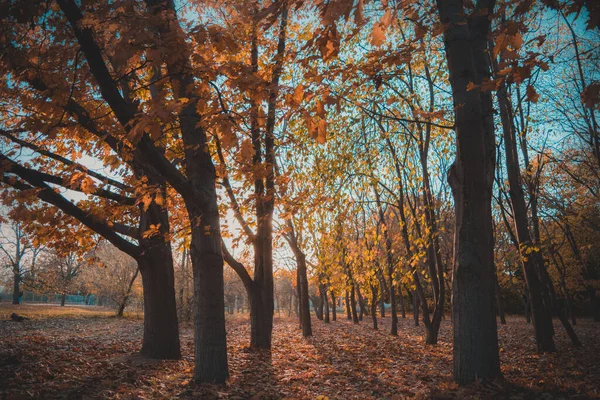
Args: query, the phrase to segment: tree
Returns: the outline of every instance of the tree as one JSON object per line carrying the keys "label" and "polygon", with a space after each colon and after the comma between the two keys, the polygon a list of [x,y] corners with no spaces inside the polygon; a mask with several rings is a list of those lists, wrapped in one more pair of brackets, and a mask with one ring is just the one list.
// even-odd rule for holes
{"label": "tree", "polygon": [[469,84],[479,84],[491,74],[486,52],[491,17],[495,1],[479,1],[469,14],[460,1],[439,1],[437,3],[440,20],[444,27],[443,34],[455,110],[456,157],[448,175],[455,202],[455,238],[453,288],[454,378],[460,384],[470,383],[476,379],[492,379],[501,377],[496,322],[494,311],[494,276],[491,202],[495,160],[495,143],[491,93],[479,90],[468,90]]}
{"label": "tree", "polygon": [[43,247],[36,243],[23,229],[19,222],[12,221],[8,224],[0,224],[1,233],[0,240],[0,250],[3,256],[6,268],[10,269],[12,276],[13,285],[12,304],[18,305],[21,301],[22,292],[21,287],[21,283],[35,274],[37,258],[43,250]]}

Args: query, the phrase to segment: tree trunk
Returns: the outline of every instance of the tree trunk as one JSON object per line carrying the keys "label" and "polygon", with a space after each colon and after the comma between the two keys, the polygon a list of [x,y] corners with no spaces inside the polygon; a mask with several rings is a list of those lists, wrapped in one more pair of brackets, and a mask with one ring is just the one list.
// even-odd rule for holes
{"label": "tree trunk", "polygon": [[122,317],[124,312],[124,310],[127,305],[129,298],[130,298],[133,285],[138,275],[139,271],[139,266],[130,280],[126,293],[119,306],[117,313],[117,317]]}
{"label": "tree trunk", "polygon": [[379,222],[383,227],[383,234],[385,242],[387,274],[391,312],[391,333],[394,337],[398,335],[398,327],[397,329],[398,322],[396,306],[396,299],[394,281],[393,283],[394,266],[392,250],[392,244],[385,219],[385,215],[381,203],[379,191],[376,185],[372,185],[376,198],[379,216]]}
{"label": "tree trunk", "polygon": [[325,324],[330,322],[330,316],[329,303],[327,293],[327,289],[325,285],[321,283],[320,288],[321,297],[322,297],[321,301],[324,307],[324,313],[323,315]]}
{"label": "tree trunk", "polygon": [[524,312],[525,317],[528,324],[531,323],[531,307],[528,293],[524,293],[522,297],[523,300]]}
{"label": "tree trunk", "polygon": [[365,312],[365,305],[364,300],[359,288],[358,284],[355,284],[356,294],[358,298],[358,302],[359,308],[360,308],[358,317],[359,321],[363,321],[363,315]]}
{"label": "tree trunk", "polygon": [[596,289],[592,287],[588,287],[587,291],[588,291],[589,304],[590,304],[591,311],[591,315],[593,318],[594,322],[600,322],[600,298],[596,294]]}
{"label": "tree trunk", "polygon": [[264,302],[264,297],[255,283],[252,290],[248,292],[249,297],[250,309],[251,333],[251,338],[250,347],[261,349],[270,349],[271,345],[271,335],[273,316],[273,308]]}
{"label": "tree trunk", "polygon": [[453,314],[454,357],[454,380],[462,386],[479,379],[486,380],[501,377],[496,319],[494,312],[494,276],[491,198],[494,174],[495,148],[492,101],[490,93],[478,90],[467,90],[469,83],[480,84],[484,78],[489,77],[489,66],[487,50],[487,39],[490,27],[489,13],[493,11],[494,1],[480,1],[472,13],[465,12],[462,0],[438,0],[437,4],[441,22],[444,27],[444,41],[455,110],[456,158],[450,169],[448,177],[455,203],[455,233],[452,310]]}
{"label": "tree trunk", "polygon": [[20,292],[21,294],[20,287],[20,275],[18,272],[14,272],[16,273],[13,273],[13,284],[12,305],[16,305],[20,304],[21,297]]}
{"label": "tree trunk", "polygon": [[529,291],[537,348],[539,352],[555,352],[556,348],[553,338],[552,315],[542,277],[545,267],[540,249],[535,246],[529,228],[526,200],[521,182],[518,151],[515,128],[513,120],[512,109],[505,84],[501,83],[497,96],[500,110],[503,132],[506,164],[509,186],[509,195],[512,207],[516,234],[525,278]]}
{"label": "tree trunk", "polygon": [[321,296],[319,295],[315,295],[311,296],[311,298],[312,303],[315,314],[318,320],[323,320],[323,313],[322,311],[323,309],[320,304],[322,300]]}
{"label": "tree trunk", "polygon": [[337,319],[337,299],[332,289],[331,294],[332,312],[332,321],[336,321]]}
{"label": "tree trunk", "polygon": [[398,285],[398,293],[400,305],[401,312],[401,316],[404,320],[406,317],[406,312],[405,301],[402,292],[401,285]]}
{"label": "tree trunk", "polygon": [[62,293],[61,296],[61,301],[60,306],[65,306],[66,300],[66,293]]}
{"label": "tree trunk", "polygon": [[[193,270],[195,303],[194,322],[195,342],[194,361],[195,365],[194,380],[199,383],[224,383],[229,376],[227,354],[224,306],[224,293],[223,260],[218,209],[216,205],[216,195],[213,177],[211,176],[210,182],[206,182],[205,192],[213,196],[210,200],[210,204],[205,211],[196,213],[194,205],[186,204],[187,208],[193,210],[190,216],[192,228],[190,251],[190,257]],[[173,307],[171,313],[176,314]]]}
{"label": "tree trunk", "polygon": [[505,316],[504,305],[501,294],[500,286],[497,277],[497,275],[495,275],[495,291],[496,303],[499,317],[502,325],[506,325],[506,320]]}
{"label": "tree trunk", "polygon": [[377,286],[373,285],[371,285],[371,313],[373,325],[373,330],[378,330],[378,325],[376,312],[377,304]]}
{"label": "tree trunk", "polygon": [[[160,238],[160,242],[148,248],[145,255],[138,260],[138,264],[142,277],[144,309],[144,329],[142,347],[140,353],[148,357],[158,359],[181,359],[177,311],[175,297],[173,264],[170,245],[164,243]],[[122,305],[123,310],[125,307],[125,300]]]}
{"label": "tree trunk", "polygon": [[419,299],[418,295],[414,289],[413,294],[413,317],[415,325],[415,326],[419,326]]}
{"label": "tree trunk", "polygon": [[353,283],[350,290],[350,303],[351,307],[352,319],[354,324],[358,324],[359,322],[356,306],[357,305],[354,287]]}
{"label": "tree trunk", "polygon": [[385,280],[382,275],[379,279],[380,287],[380,296],[379,303],[380,315],[383,319],[385,316],[385,293],[387,293],[387,285],[385,284]]}
{"label": "tree trunk", "polygon": [[299,249],[295,249],[295,253],[297,264],[297,276],[299,291],[298,289],[299,299],[300,320],[303,336],[307,337],[312,335],[312,325],[310,313],[309,294],[309,290],[305,255]]}
{"label": "tree trunk", "polygon": [[123,317],[124,313],[124,310],[126,306],[126,301],[124,301],[119,304],[119,305],[116,316],[120,318]]}
{"label": "tree trunk", "polygon": [[350,303],[350,296],[348,290],[346,290],[345,299],[345,305],[347,317],[348,321],[352,319],[352,315]]}

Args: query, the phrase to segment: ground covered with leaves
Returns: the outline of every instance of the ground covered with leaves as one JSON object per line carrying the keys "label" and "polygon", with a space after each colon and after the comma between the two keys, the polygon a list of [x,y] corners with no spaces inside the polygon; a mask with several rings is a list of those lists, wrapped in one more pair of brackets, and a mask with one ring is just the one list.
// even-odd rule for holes
{"label": "ground covered with leaves", "polygon": [[[114,318],[105,310],[91,307],[9,306],[0,304],[0,372],[0,399],[24,398],[143,399],[181,398],[268,399],[333,399],[470,398],[600,398],[600,324],[585,320],[579,322],[576,329],[584,344],[582,349],[572,348],[562,328],[556,323],[558,354],[536,355],[532,329],[521,317],[509,318],[508,325],[499,327],[502,367],[506,382],[458,388],[452,381],[452,354],[450,321],[443,321],[438,346],[424,346],[422,336],[423,326],[415,327],[411,319],[400,319],[399,338],[388,335],[389,318],[379,319],[380,331],[373,331],[368,318],[356,326],[344,317],[329,324],[314,320],[313,338],[303,339],[294,318],[281,315],[275,321],[272,353],[248,350],[249,327],[247,314],[228,317],[228,341],[231,378],[226,386],[198,385],[191,380],[193,369],[193,334],[191,326],[184,324],[181,331],[183,359],[178,361],[153,361],[136,356],[142,333],[142,320],[132,318]],[[6,321],[14,311],[31,318],[23,322]]]}

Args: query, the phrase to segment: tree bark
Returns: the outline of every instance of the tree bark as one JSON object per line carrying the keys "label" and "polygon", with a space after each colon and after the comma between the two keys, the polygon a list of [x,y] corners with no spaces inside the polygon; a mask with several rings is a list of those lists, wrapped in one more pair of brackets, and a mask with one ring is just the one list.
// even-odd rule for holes
{"label": "tree bark", "polygon": [[358,284],[355,284],[356,294],[358,298],[358,305],[360,309],[359,312],[358,317],[359,321],[363,321],[363,316],[365,312],[365,305],[364,300],[359,288]]}
{"label": "tree bark", "polygon": [[486,52],[490,21],[489,16],[495,5],[494,1],[479,1],[468,19],[461,0],[437,0],[437,7],[444,29],[444,42],[454,103],[456,140],[456,159],[450,169],[448,177],[455,202],[455,235],[453,281],[453,298],[454,380],[461,385],[466,385],[478,379],[487,380],[501,377],[496,319],[494,312],[494,286],[493,237],[491,203],[495,158],[495,147],[492,100],[490,94],[479,90],[467,90],[469,83],[479,84],[491,74]]}
{"label": "tree bark", "polygon": [[337,319],[337,299],[333,290],[331,292],[332,310],[332,321],[336,321]]}
{"label": "tree bark", "polygon": [[406,312],[405,301],[402,292],[401,286],[399,283],[398,288],[398,296],[400,304],[401,314],[401,316],[404,320],[406,317]]}
{"label": "tree bark", "polygon": [[374,330],[378,330],[378,324],[376,312],[377,308],[377,295],[378,289],[376,285],[371,285],[371,315],[372,319],[373,327]]}
{"label": "tree bark", "polygon": [[495,291],[496,303],[499,317],[502,325],[506,325],[506,320],[505,316],[504,305],[501,294],[501,289],[498,281],[497,274],[495,274]]}
{"label": "tree bark", "polygon": [[383,234],[385,243],[387,274],[391,311],[391,335],[396,336],[398,335],[398,320],[396,306],[395,286],[393,281],[394,267],[391,237],[390,239],[384,212],[381,203],[380,195],[376,185],[372,185],[375,193],[379,217],[379,222],[382,226]]}
{"label": "tree bark", "polygon": [[320,284],[319,286],[322,299],[321,300],[322,303],[324,307],[324,311],[323,316],[325,324],[326,323],[330,323],[330,310],[328,298],[327,293],[327,289],[325,285],[324,284]]}
{"label": "tree bark", "polygon": [[413,292],[413,317],[415,325],[415,326],[419,326],[419,298],[417,293],[415,289]]}
{"label": "tree bark", "polygon": [[20,304],[21,296],[20,284],[21,280],[20,274],[18,271],[13,273],[13,285],[12,304],[16,305]]}
{"label": "tree bark", "polygon": [[351,307],[352,319],[354,324],[358,324],[359,322],[356,306],[357,305],[354,287],[355,286],[352,282],[352,285],[350,291],[350,301]]}
{"label": "tree bark", "polygon": [[345,305],[347,317],[348,321],[352,319],[352,315],[350,303],[350,297],[349,292],[350,291],[346,290],[345,297]]}
{"label": "tree bark", "polygon": [[545,267],[540,249],[535,246],[529,227],[526,200],[521,182],[518,152],[515,128],[513,120],[512,109],[506,86],[503,82],[499,88],[497,96],[500,109],[504,141],[506,163],[509,186],[509,195],[513,212],[513,217],[525,280],[529,291],[537,348],[539,352],[555,352],[556,348],[553,338],[552,315],[549,305],[549,299],[546,299],[542,275]]}

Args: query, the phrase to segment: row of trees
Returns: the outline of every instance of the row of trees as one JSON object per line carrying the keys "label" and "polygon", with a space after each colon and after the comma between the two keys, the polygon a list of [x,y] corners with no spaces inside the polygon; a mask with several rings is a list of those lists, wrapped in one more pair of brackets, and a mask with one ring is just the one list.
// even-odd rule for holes
{"label": "row of trees", "polygon": [[60,295],[60,305],[64,307],[68,295],[77,294],[86,297],[86,305],[93,294],[96,298],[98,305],[114,307],[118,316],[123,316],[125,308],[134,298],[139,297],[141,290],[136,279],[139,271],[134,261],[128,256],[109,244],[101,243],[85,255],[79,254],[77,250],[67,251],[63,248],[58,251],[40,245],[26,233],[18,222],[2,225],[2,242],[0,242],[0,249],[3,253],[0,259],[3,263],[2,280],[12,287],[12,304],[20,304],[22,295],[25,290],[42,295]]}
{"label": "row of trees", "polygon": [[[343,0],[324,2],[191,2],[179,10],[172,1],[84,2],[57,0],[40,4],[34,1],[4,1],[0,31],[3,151],[1,157],[4,204],[11,207],[9,214],[46,246],[88,253],[100,236],[136,261],[142,279],[145,318],[142,353],[155,358],[180,358],[176,298],[185,296],[184,284],[176,294],[172,242],[184,250],[181,279],[186,279],[188,256],[192,270],[195,343],[195,379],[200,382],[224,382],[228,376],[225,324],[224,260],[237,273],[247,294],[251,317],[251,347],[270,348],[274,305],[274,257],[294,257],[302,334],[311,335],[309,279],[318,292],[313,298],[326,309],[344,296],[353,319],[357,322],[356,301],[375,318],[375,304],[390,301],[393,335],[398,335],[397,313],[408,294],[421,309],[427,343],[434,345],[451,291],[454,338],[454,377],[459,384],[500,377],[495,309],[502,309],[497,287],[509,277],[525,284],[539,351],[554,351],[552,316],[556,312],[576,345],[577,337],[560,303],[547,264],[554,261],[564,299],[570,297],[567,276],[581,276],[594,297],[597,263],[592,243],[597,232],[599,147],[596,117],[598,105],[597,50],[587,38],[597,34],[594,13],[583,28],[581,13],[598,11],[571,4],[483,0],[468,4],[460,1],[367,3]],[[552,138],[548,126],[570,125],[574,140],[552,151],[544,145]],[[556,60],[576,61],[574,88],[564,94],[549,82],[558,75],[573,73]],[[557,43],[539,32],[559,17],[572,35],[560,32]],[[560,109],[565,95],[571,96],[575,108]],[[571,251],[577,264],[567,264],[564,253]],[[555,179],[558,173],[568,177],[568,185]],[[542,94],[548,103],[536,107]]]}

